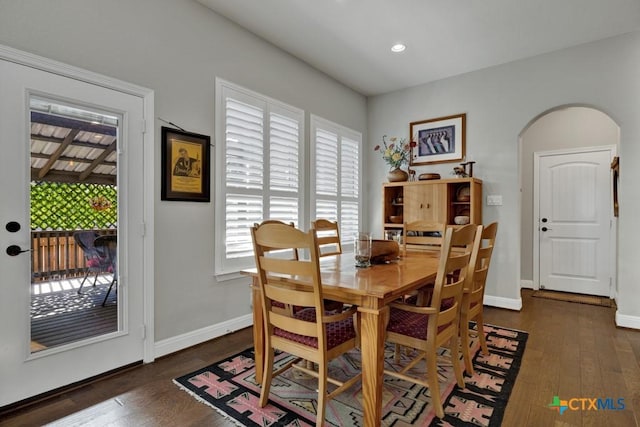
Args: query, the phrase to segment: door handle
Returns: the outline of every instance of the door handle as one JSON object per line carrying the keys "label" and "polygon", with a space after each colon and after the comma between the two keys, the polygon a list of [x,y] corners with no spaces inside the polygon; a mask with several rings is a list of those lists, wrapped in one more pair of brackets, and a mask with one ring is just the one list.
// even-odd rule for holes
{"label": "door handle", "polygon": [[550,231],[551,229],[546,227],[542,227],[541,230],[541,231],[545,232],[549,230]]}
{"label": "door handle", "polygon": [[31,249],[27,249],[23,250],[20,246],[16,245],[11,245],[6,248],[6,253],[10,256],[17,256],[18,254],[31,251]]}

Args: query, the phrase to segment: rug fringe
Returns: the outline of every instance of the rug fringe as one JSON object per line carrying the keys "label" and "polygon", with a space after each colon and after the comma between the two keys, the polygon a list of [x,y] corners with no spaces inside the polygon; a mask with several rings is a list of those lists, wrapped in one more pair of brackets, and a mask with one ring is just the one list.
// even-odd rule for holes
{"label": "rug fringe", "polygon": [[174,379],[172,381],[178,388],[187,393],[197,400],[198,402],[202,403],[211,408],[212,408],[226,419],[232,422],[236,425],[240,427],[246,427],[246,425],[241,423],[240,421],[234,418],[219,408],[213,405],[208,402],[203,398],[194,392],[188,389]]}

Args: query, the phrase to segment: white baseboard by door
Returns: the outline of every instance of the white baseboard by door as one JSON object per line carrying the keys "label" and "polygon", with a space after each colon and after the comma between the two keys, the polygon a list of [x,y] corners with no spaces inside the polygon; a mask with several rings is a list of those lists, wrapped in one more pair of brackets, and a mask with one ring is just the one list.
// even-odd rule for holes
{"label": "white baseboard by door", "polygon": [[615,318],[616,326],[621,327],[636,329],[640,329],[640,317],[636,316],[622,315],[617,310]]}
{"label": "white baseboard by door", "polygon": [[155,358],[167,355],[174,352],[179,351],[198,344],[239,330],[253,325],[253,315],[250,313],[245,315],[187,333],[174,337],[159,341],[155,343]]}
{"label": "white baseboard by door", "polygon": [[489,306],[519,311],[522,309],[522,299],[520,298],[515,299],[486,295],[485,294],[483,304]]}

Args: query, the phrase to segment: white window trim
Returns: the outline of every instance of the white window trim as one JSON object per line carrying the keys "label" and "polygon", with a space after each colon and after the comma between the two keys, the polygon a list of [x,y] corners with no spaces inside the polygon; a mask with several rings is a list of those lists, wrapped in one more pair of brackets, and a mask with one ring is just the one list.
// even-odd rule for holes
{"label": "white window trim", "polygon": [[[302,226],[306,217],[305,207],[306,203],[306,176],[304,166],[304,160],[306,156],[305,131],[305,111],[242,87],[220,78],[216,78],[215,113],[215,169],[214,173],[215,203],[215,224],[214,228],[215,238],[215,273],[217,281],[228,280],[238,277],[238,272],[243,269],[254,267],[254,259],[240,258],[234,260],[226,259],[225,243],[226,239],[226,208],[225,204],[226,196],[226,168],[225,105],[224,96],[227,90],[231,90],[252,98],[260,100],[266,104],[265,115],[268,124],[268,112],[287,112],[291,114],[300,116],[300,126],[299,130],[300,138],[298,165],[299,169],[299,184],[298,195],[300,208],[298,212],[298,225]],[[269,185],[269,172],[267,169],[263,178],[265,187]],[[266,134],[265,147],[268,143],[270,135]],[[264,192],[264,197],[268,198],[268,194]]]}

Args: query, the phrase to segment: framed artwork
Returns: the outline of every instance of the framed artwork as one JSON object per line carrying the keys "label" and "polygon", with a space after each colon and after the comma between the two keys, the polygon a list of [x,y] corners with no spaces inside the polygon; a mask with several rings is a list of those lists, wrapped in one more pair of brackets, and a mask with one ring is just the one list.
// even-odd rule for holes
{"label": "framed artwork", "polygon": [[466,114],[455,115],[413,122],[410,123],[410,135],[412,139],[417,144],[412,149],[410,160],[410,165],[420,165],[460,161],[464,158],[465,152]]}
{"label": "framed artwork", "polygon": [[210,137],[193,133],[178,130],[171,128],[161,127],[161,174],[162,178],[161,191],[161,200],[205,202],[210,202]]}

